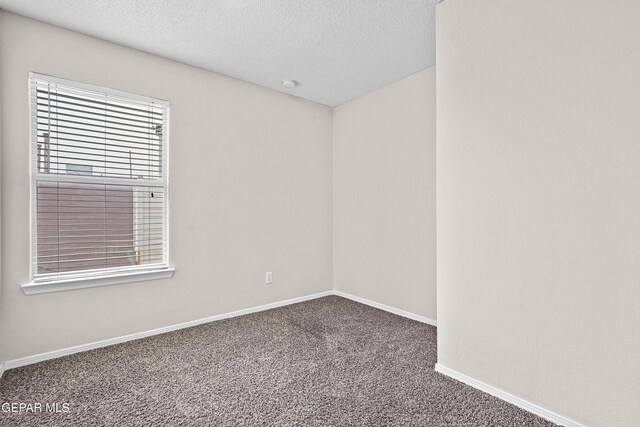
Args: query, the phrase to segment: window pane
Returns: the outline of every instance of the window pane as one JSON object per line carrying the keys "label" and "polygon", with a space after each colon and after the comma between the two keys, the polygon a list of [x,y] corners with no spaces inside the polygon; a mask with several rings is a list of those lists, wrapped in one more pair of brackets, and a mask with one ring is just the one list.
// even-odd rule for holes
{"label": "window pane", "polygon": [[162,187],[140,187],[75,183],[54,183],[39,181],[37,185],[37,274],[45,274],[163,263],[164,240],[163,223],[163,202],[164,196]]}
{"label": "window pane", "polygon": [[162,108],[153,104],[141,105],[113,99],[101,94],[90,94],[54,85],[38,84],[36,91],[36,120],[38,169],[39,173],[56,174],[64,174],[75,173],[80,167],[90,175],[103,177],[137,179],[162,179],[162,149],[163,117]]}

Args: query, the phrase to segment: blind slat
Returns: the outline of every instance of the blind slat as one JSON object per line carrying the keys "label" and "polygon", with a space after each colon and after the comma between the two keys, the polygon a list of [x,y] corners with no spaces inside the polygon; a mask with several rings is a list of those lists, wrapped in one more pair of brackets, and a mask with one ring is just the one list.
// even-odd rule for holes
{"label": "blind slat", "polygon": [[[131,131],[137,129],[144,129],[149,130],[149,125],[147,121],[141,121],[147,125],[141,125],[117,122],[111,123],[112,122],[107,122],[103,119],[95,119],[96,123],[91,123],[91,120],[86,120],[87,118],[80,116],[80,118],[86,119],[81,121],[75,120],[70,120],[70,118],[74,118],[77,116],[69,115],[56,115],[55,118],[50,116],[46,110],[44,115],[37,114],[37,123],[44,126],[67,127],[72,127],[70,126],[61,125],[60,123],[67,123],[77,125],[95,127],[102,129],[109,129],[127,131]],[[120,125],[127,127],[110,126],[106,123]]]}
{"label": "blind slat", "polygon": [[151,109],[138,109],[125,106],[121,106],[99,100],[90,99],[72,98],[51,92],[51,96],[42,96],[42,93],[36,97],[37,101],[47,106],[51,109],[61,108],[60,105],[70,105],[76,107],[80,107],[84,111],[90,112],[94,110],[107,113],[117,114],[130,117],[149,118],[156,120],[162,120],[162,114]]}
{"label": "blind slat", "polygon": [[[116,129],[129,132],[135,132],[136,129],[144,129],[144,132],[138,130],[138,133],[145,133],[149,135],[157,134],[155,124],[148,123],[147,126],[138,125],[118,120],[107,120],[106,118],[102,118],[82,116],[76,114],[60,113],[54,113],[47,109],[38,109],[37,111],[44,114],[37,116],[46,121],[43,125],[48,126],[47,122],[52,122],[63,121],[68,117],[76,119],[82,119],[81,123],[76,120],[76,122],[87,126],[102,127],[106,129]],[[111,125],[116,125],[116,127],[112,127]],[[51,117],[52,113],[55,117]]]}
{"label": "blind slat", "polygon": [[[128,122],[141,123],[145,123],[151,125],[158,125],[162,124],[154,119],[155,118],[135,115],[127,115],[123,114],[119,115],[112,111],[89,111],[85,109],[66,107],[68,106],[54,106],[41,102],[36,102],[36,106],[40,107],[36,110],[44,113],[48,116],[68,116],[82,118],[86,120],[98,121],[101,120],[108,122],[116,123],[120,122],[124,123]],[[66,112],[78,113],[83,115],[80,116],[74,115]]]}
{"label": "blind slat", "polygon": [[[79,259],[72,259],[66,260],[68,259],[56,260],[44,261],[39,259],[39,264],[53,264],[76,263],[80,262],[99,261],[104,261],[110,259],[130,259],[132,256],[110,256],[106,257],[99,257]],[[154,255],[159,255],[157,254],[151,254]]]}
{"label": "blind slat", "polygon": [[120,108],[125,109],[143,112],[151,112],[159,116],[162,116],[161,112],[155,112],[154,110],[158,108],[152,105],[148,105],[148,109],[131,107],[131,104],[127,105],[120,103],[114,103],[106,102],[107,97],[105,97],[105,101],[98,100],[62,92],[41,89],[37,89],[38,97],[49,101],[52,97],[57,99],[61,98],[66,99],[72,99],[74,100],[92,104],[104,105],[108,107]]}
{"label": "blind slat", "polygon": [[[129,248],[132,246],[129,244],[124,245],[124,244],[117,245],[109,244],[112,242],[108,242],[108,244],[103,247],[108,248],[118,249],[123,248]],[[155,246],[162,247],[163,244],[160,242],[158,243],[153,243],[137,244],[136,246],[140,247],[145,246],[145,247],[150,246]],[[85,250],[94,249],[95,245],[89,246],[77,246],[73,249],[81,250]],[[50,248],[48,249],[46,248],[42,251],[47,252],[57,251],[57,248]],[[98,243],[100,242],[95,241]]]}
{"label": "blind slat", "polygon": [[[157,139],[148,138],[147,142],[133,141],[130,138],[126,139],[110,138],[112,134],[88,135],[78,134],[80,133],[58,131],[53,130],[42,131],[47,134],[49,138],[49,143],[51,140],[64,141],[81,142],[85,144],[98,144],[111,145],[115,147],[124,147],[138,151],[145,151],[149,150],[156,151],[160,151],[160,145]],[[42,134],[38,137],[41,144],[46,144],[46,137]],[[69,138],[61,137],[58,135],[65,135],[74,136],[78,138]],[[112,143],[112,141],[119,142],[125,142],[126,145]],[[94,131],[87,130],[87,132],[92,132]],[[99,141],[90,141],[96,139]],[[139,137],[131,137],[135,139]]]}
{"label": "blind slat", "polygon": [[[143,145],[148,145],[157,149],[159,148],[158,139],[158,134],[155,132],[146,132],[123,129],[121,130],[125,132],[130,132],[136,135],[114,132],[104,129],[111,129],[106,127],[95,129],[91,129],[72,126],[61,125],[57,123],[60,120],[56,119],[51,123],[45,123],[38,121],[38,128],[42,133],[47,133],[52,137],[55,135],[68,135],[105,140],[132,143],[137,143]],[[127,140],[120,140],[116,138],[105,138],[106,135],[126,136]],[[81,134],[73,132],[69,132],[59,129],[64,129],[82,131],[89,134]],[[140,142],[132,141],[132,139],[140,139],[148,142]],[[45,138],[41,133],[39,136],[41,140]],[[149,144],[149,141],[153,141],[153,144]],[[91,134],[97,134],[95,136]]]}

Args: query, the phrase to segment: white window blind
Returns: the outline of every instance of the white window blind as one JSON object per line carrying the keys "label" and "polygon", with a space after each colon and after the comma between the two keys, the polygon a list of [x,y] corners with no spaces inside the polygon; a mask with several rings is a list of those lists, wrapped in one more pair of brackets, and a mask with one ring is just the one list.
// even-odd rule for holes
{"label": "white window blind", "polygon": [[68,81],[32,73],[30,77],[31,133],[31,160],[32,278],[34,283],[86,277],[111,275],[168,267],[168,178],[167,174],[168,102]]}

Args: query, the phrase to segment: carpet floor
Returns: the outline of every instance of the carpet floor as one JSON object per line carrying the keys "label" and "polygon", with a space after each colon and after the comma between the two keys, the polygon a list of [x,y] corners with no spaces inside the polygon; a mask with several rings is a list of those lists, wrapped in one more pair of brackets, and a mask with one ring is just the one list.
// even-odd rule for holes
{"label": "carpet floor", "polygon": [[[436,360],[436,328],[336,296],[328,297],[212,323],[65,357],[7,371],[0,381],[0,403],[43,403],[42,412],[0,412],[0,426],[345,426],[550,426],[554,424],[434,371]],[[46,403],[68,403],[68,413],[60,405],[58,413],[44,412]]]}

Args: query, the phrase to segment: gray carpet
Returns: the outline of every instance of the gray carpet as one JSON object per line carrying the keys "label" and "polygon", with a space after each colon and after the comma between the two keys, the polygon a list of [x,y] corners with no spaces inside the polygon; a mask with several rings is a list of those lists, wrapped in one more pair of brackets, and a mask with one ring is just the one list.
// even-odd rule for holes
{"label": "gray carpet", "polygon": [[0,411],[0,426],[382,426],[549,426],[553,424],[482,392],[434,372],[436,357],[436,328],[391,314],[335,296],[331,296],[282,308],[221,321],[6,371],[0,382],[0,402],[69,402],[69,412],[8,414]]}

